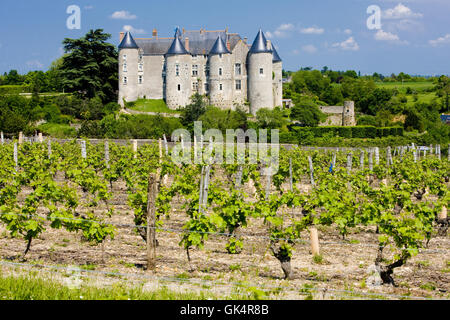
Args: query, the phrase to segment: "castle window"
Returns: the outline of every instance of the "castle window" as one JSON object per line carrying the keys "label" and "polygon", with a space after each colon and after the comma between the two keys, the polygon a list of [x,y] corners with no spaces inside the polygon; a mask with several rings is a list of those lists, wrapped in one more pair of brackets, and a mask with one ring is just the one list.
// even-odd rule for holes
{"label": "castle window", "polygon": [[219,58],[222,59],[223,55],[221,54],[219,54]]}
{"label": "castle window", "polygon": [[240,91],[242,86],[241,85],[241,80],[236,80],[236,90]]}
{"label": "castle window", "polygon": [[204,86],[205,88],[205,92],[209,92],[209,84],[207,83],[203,84],[206,86]]}
{"label": "castle window", "polygon": [[182,85],[178,84],[178,91],[181,91],[181,86]]}
{"label": "castle window", "polygon": [[143,71],[143,63],[139,63],[138,66],[138,71]]}
{"label": "castle window", "polygon": [[222,91],[223,89],[223,85],[221,84],[219,84],[219,90]]}
{"label": "castle window", "polygon": [[262,68],[260,68],[260,75],[263,75],[264,73],[264,69]]}
{"label": "castle window", "polygon": [[239,76],[240,74],[241,76],[241,65],[242,64],[239,63],[235,64],[235,75]]}
{"label": "castle window", "polygon": [[141,54],[139,54],[139,60],[142,61],[143,57],[143,55]]}
{"label": "castle window", "polygon": [[126,85],[127,83],[127,79],[128,81],[127,77],[123,77],[123,84]]}
{"label": "castle window", "polygon": [[209,77],[209,71],[210,73],[209,65],[206,65],[205,68],[205,76],[208,77]]}
{"label": "castle window", "polygon": [[126,61],[127,60],[127,56],[125,53],[123,56],[123,60]]}
{"label": "castle window", "polygon": [[198,65],[192,65],[192,76],[198,76]]}
{"label": "castle window", "polygon": [[127,72],[127,65],[125,62],[123,65],[123,72]]}
{"label": "castle window", "polygon": [[192,88],[194,92],[198,92],[199,87],[198,86],[198,82],[193,82],[192,84]]}
{"label": "castle window", "polygon": [[138,84],[142,84],[143,82],[143,77],[141,74],[138,78]]}
{"label": "castle window", "polygon": [[175,66],[175,70],[176,76],[179,76],[180,74],[180,68],[179,64],[176,64]]}
{"label": "castle window", "polygon": [[222,68],[219,68],[219,76],[222,76]]}

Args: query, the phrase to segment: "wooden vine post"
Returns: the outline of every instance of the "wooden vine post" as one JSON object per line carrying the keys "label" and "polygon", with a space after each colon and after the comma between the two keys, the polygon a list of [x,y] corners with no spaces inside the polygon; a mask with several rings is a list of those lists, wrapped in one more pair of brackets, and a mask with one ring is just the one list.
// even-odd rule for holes
{"label": "wooden vine post", "polygon": [[137,156],[138,144],[137,140],[133,140],[133,147],[134,159],[137,159]]}
{"label": "wooden vine post", "polygon": [[314,188],[315,185],[314,176],[314,170],[311,156],[308,156],[309,165],[310,173],[310,178],[311,184]]}
{"label": "wooden vine post", "polygon": [[315,256],[319,256],[320,254],[319,244],[318,233],[317,229],[314,227],[310,227],[310,235],[311,247],[312,255]]}
{"label": "wooden vine post", "polygon": [[43,134],[40,132],[38,135],[38,139],[39,143],[43,143]]}
{"label": "wooden vine post", "polygon": [[109,161],[110,161],[109,146],[109,142],[107,141],[105,141],[105,146],[104,144],[105,151],[104,149],[105,155],[105,160],[106,166],[109,170],[110,166]]}
{"label": "wooden vine post", "polygon": [[4,135],[2,130],[1,135],[1,144],[4,144]]}
{"label": "wooden vine post", "polygon": [[147,271],[154,270],[156,267],[156,199],[158,191],[157,180],[158,182],[157,173],[150,173],[149,177],[148,186],[147,216]]}
{"label": "wooden vine post", "polygon": [[20,132],[19,133],[18,143],[21,144],[23,143],[23,134],[24,133]]}

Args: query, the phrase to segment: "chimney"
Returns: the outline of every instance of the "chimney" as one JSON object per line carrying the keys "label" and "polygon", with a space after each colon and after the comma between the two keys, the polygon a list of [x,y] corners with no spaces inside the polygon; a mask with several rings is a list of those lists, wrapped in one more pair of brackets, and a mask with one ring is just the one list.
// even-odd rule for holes
{"label": "chimney", "polygon": [[187,36],[185,39],[185,48],[188,52],[190,50],[189,47],[189,39]]}
{"label": "chimney", "polygon": [[248,38],[246,37],[245,36],[243,40],[245,44],[247,44]]}
{"label": "chimney", "polygon": [[268,50],[272,50],[272,47],[271,40],[267,40],[267,48]]}
{"label": "chimney", "polygon": [[120,41],[118,42],[122,42],[122,41],[125,35],[125,34],[122,30],[122,33],[121,31],[119,37]]}
{"label": "chimney", "polygon": [[227,41],[226,45],[229,52],[230,51],[231,53],[231,46],[230,41]]}
{"label": "chimney", "polygon": [[153,30],[152,36],[156,38],[158,37],[158,33],[156,28],[154,29]]}

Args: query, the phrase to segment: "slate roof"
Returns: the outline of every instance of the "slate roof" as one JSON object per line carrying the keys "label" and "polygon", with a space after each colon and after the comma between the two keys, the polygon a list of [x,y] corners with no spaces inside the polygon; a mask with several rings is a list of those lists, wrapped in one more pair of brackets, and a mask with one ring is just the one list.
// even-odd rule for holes
{"label": "slate roof", "polygon": [[267,48],[267,41],[261,29],[260,29],[256,37],[250,50],[250,53],[256,53],[273,52]]}
{"label": "slate roof", "polygon": [[225,54],[230,53],[226,45],[221,37],[219,36],[216,41],[209,53],[209,55]]}
{"label": "slate roof", "polygon": [[[189,38],[189,53],[195,55],[209,55],[218,37],[225,43],[229,40],[231,50],[235,49],[234,48],[241,39],[240,35],[233,33],[229,33],[225,30],[210,31],[206,30],[192,30],[194,31],[184,30],[182,32],[178,29],[176,32],[179,36],[180,41],[184,48],[186,38]],[[143,50],[143,55],[163,55],[167,54],[176,37],[163,38],[155,37],[153,38],[136,38],[135,40],[139,48]]]}
{"label": "slate roof", "polygon": [[178,36],[176,36],[166,54],[171,55],[185,54],[189,54],[185,47]]}
{"label": "slate roof", "polygon": [[280,62],[282,62],[282,60],[276,50],[274,46],[272,47],[273,53],[273,63]]}
{"label": "slate roof", "polygon": [[133,49],[138,48],[138,46],[130,33],[131,32],[126,32],[126,33],[123,39],[119,45],[119,49],[125,49],[123,48],[129,49]]}

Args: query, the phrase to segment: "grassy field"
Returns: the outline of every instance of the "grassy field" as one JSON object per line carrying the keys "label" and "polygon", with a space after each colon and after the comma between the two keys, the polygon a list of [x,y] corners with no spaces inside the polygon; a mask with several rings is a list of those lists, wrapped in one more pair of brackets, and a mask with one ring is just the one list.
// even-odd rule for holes
{"label": "grassy field", "polygon": [[67,124],[66,124],[45,123],[38,126],[38,129],[44,133],[44,134],[49,135],[56,138],[76,137],[77,132],[76,129]]}
{"label": "grassy field", "polygon": [[157,100],[140,99],[135,102],[129,103],[129,104],[128,108],[132,110],[144,112],[169,113],[174,114],[179,113],[179,111],[169,109],[163,99]]}
{"label": "grassy field", "polygon": [[377,82],[376,85],[381,88],[392,89],[397,89],[401,92],[406,93],[406,91],[408,87],[412,89],[413,90],[419,91],[423,91],[434,87],[435,85],[431,82],[426,81],[428,82],[403,82],[405,83],[399,82]]}

